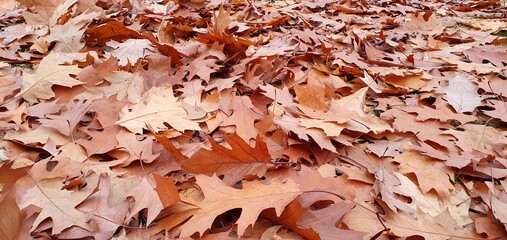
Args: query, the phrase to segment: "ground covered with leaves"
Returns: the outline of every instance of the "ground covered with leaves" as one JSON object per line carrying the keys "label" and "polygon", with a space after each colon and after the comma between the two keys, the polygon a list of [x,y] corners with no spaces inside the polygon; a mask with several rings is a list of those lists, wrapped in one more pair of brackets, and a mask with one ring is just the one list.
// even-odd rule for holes
{"label": "ground covered with leaves", "polygon": [[397,1],[393,0],[363,1],[246,1],[88,0],[5,0],[0,2],[0,131],[0,239],[142,239],[187,238],[218,239],[234,238],[271,239],[499,239],[507,235],[507,9],[505,1]]}

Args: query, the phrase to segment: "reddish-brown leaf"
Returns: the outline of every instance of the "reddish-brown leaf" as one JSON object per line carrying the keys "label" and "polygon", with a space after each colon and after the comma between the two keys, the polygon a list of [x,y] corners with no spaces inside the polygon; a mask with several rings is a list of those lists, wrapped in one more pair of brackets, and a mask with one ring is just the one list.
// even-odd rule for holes
{"label": "reddish-brown leaf", "polygon": [[224,176],[224,181],[229,184],[233,184],[238,181],[246,177],[262,177],[267,170],[272,165],[272,161],[266,145],[259,136],[256,139],[256,146],[253,148],[236,134],[232,134],[225,137],[225,141],[231,146],[231,149],[221,145],[213,141],[210,141],[212,148],[211,150],[202,149],[187,160],[183,161],[182,168],[189,172],[199,174],[204,174],[211,176],[215,174]]}

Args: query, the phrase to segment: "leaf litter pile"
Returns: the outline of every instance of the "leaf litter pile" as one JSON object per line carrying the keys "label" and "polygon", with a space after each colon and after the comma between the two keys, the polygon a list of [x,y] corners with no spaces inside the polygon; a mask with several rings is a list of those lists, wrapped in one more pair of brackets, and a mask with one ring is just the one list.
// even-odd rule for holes
{"label": "leaf litter pile", "polygon": [[505,1],[331,1],[221,1],[79,0],[21,1],[8,0],[0,2],[0,79],[0,164],[0,239],[56,238],[61,239],[167,239],[171,238],[334,239],[498,239],[507,236],[507,10]]}

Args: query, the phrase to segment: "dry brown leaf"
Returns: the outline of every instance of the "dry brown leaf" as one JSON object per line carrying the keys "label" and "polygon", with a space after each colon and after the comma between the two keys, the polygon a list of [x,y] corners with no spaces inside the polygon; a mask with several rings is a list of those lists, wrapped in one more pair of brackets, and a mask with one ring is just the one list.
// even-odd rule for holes
{"label": "dry brown leaf", "polygon": [[504,122],[507,122],[507,102],[500,101],[496,100],[490,100],[489,102],[491,107],[494,107],[494,110],[487,110],[483,111],[484,113],[485,114],[491,117],[500,119],[501,120]]}
{"label": "dry brown leaf", "polygon": [[7,190],[3,190],[0,199],[0,211],[3,213],[0,217],[0,238],[7,240],[15,240],[19,238],[21,228],[23,225],[23,221],[26,215],[26,212],[24,213],[21,212],[18,205],[16,201],[15,192],[14,188]]}
{"label": "dry brown leaf", "polygon": [[482,46],[473,48],[463,51],[463,54],[474,63],[484,63],[485,60],[491,63],[497,67],[505,67],[507,64],[507,47],[503,46],[498,46],[488,45],[486,46]]}
{"label": "dry brown leaf", "polygon": [[19,238],[21,229],[23,225],[23,220],[26,216],[26,212],[21,212],[16,199],[16,188],[15,184],[17,180],[26,174],[27,168],[23,168],[11,169],[13,162],[12,162],[1,165],[0,170],[0,182],[2,194],[0,197],[0,212],[3,212],[0,216],[0,239],[15,240]]}
{"label": "dry brown leaf", "polygon": [[84,84],[69,75],[76,75],[81,71],[76,65],[70,66],[58,65],[55,60],[55,53],[51,53],[43,58],[34,73],[29,73],[25,72],[23,76],[23,82],[21,86],[21,91],[15,96],[20,96],[30,102],[35,102],[39,99],[49,99],[55,96],[53,90],[51,89],[53,85],[57,85],[69,87]]}
{"label": "dry brown leaf", "polygon": [[236,133],[247,142],[251,139],[253,139],[258,135],[254,124],[256,120],[260,119],[264,116],[258,114],[260,111],[256,107],[252,105],[252,101],[247,97],[238,97],[233,98],[230,107],[233,111],[231,115],[221,123],[221,126],[229,126],[233,125],[236,126]]}
{"label": "dry brown leaf", "polygon": [[0,5],[0,166],[0,201],[1,239],[57,238],[62,239],[154,239],[195,238],[371,239],[416,238],[435,239],[501,237],[506,236],[505,216],[507,164],[506,95],[505,7],[498,1],[353,1],[311,0],[294,2],[232,0],[128,1],[118,0],[4,0]]}
{"label": "dry brown leaf", "polygon": [[[432,218],[426,215],[419,213],[414,217],[400,212],[396,214],[389,210],[382,218],[385,222],[383,223],[389,228],[393,235],[401,237],[420,236],[424,237],[426,239],[446,240],[453,236],[454,231],[447,229],[440,225]],[[370,237],[384,229],[376,215],[362,208],[358,208],[356,207],[344,216],[343,222],[352,229],[371,233],[366,237]]]}
{"label": "dry brown leaf", "polygon": [[146,39],[129,39],[121,43],[113,41],[107,42],[106,45],[113,48],[114,50],[110,52],[110,55],[113,56],[119,60],[119,66],[126,66],[127,64],[134,65],[140,59],[157,50],[152,46],[150,41]]}
{"label": "dry brown leaf", "polygon": [[143,129],[148,129],[147,124],[150,124],[156,132],[168,129],[168,127],[164,124],[167,123],[173,128],[180,131],[189,130],[199,130],[200,128],[198,123],[189,119],[187,113],[174,96],[171,88],[154,88],[144,94],[145,101],[132,106],[127,106],[122,109],[120,113],[120,118],[116,123],[126,128],[135,133],[142,133]]}
{"label": "dry brown leaf", "polygon": [[47,119],[40,119],[39,122],[44,125],[46,125],[57,130],[61,133],[67,136],[71,136],[79,123],[90,108],[93,103],[93,101],[81,99],[80,101],[74,102],[72,101],[67,104],[61,112],[57,115],[46,115]]}
{"label": "dry brown leaf", "polygon": [[466,75],[462,74],[449,80],[449,85],[444,88],[445,94],[443,98],[447,100],[452,107],[459,113],[467,112],[471,112],[475,110],[475,108],[481,105],[482,97],[477,93],[478,87],[467,79]]}
{"label": "dry brown leaf", "polygon": [[132,199],[126,199],[118,205],[111,206],[108,202],[108,198],[111,190],[110,176],[106,174],[101,174],[97,191],[89,197],[82,203],[78,207],[78,209],[84,212],[91,213],[91,221],[98,225],[98,231],[89,231],[75,226],[66,230],[57,236],[64,238],[78,238],[93,237],[97,240],[106,240],[111,238],[119,227],[123,225],[123,221],[128,212]]}
{"label": "dry brown leaf", "polygon": [[[159,176],[160,175],[152,174],[153,179],[146,177],[142,179],[138,185],[127,194],[127,196],[132,196],[135,201],[126,218],[134,217],[140,211],[146,208],[148,212],[147,215],[147,224],[153,223],[153,221],[163,209],[172,205],[179,201],[179,195],[176,187],[171,179],[165,179]],[[164,196],[161,199],[160,195]]]}
{"label": "dry brown leaf", "polygon": [[267,148],[266,143],[262,141],[259,135],[256,139],[256,146],[253,148],[235,133],[224,138],[224,139],[231,147],[230,149],[210,140],[211,150],[202,149],[193,155],[188,159],[183,161],[182,168],[191,173],[204,174],[211,176],[215,174],[220,176],[224,176],[223,181],[231,185],[244,178],[258,177],[262,177],[272,164],[272,160]]}
{"label": "dry brown leaf", "polygon": [[59,18],[67,12],[72,5],[76,4],[77,0],[48,0],[50,1],[42,2],[34,1],[31,3],[35,4],[35,8],[37,13],[25,12],[24,11],[23,16],[29,24],[35,27],[41,25],[47,25],[51,27],[57,24]]}
{"label": "dry brown leaf", "polygon": [[187,222],[182,225],[180,237],[187,237],[193,235],[196,231],[201,235],[210,228],[213,221],[217,216],[229,210],[237,208],[242,209],[241,215],[237,222],[238,228],[237,232],[238,236],[242,236],[246,228],[250,225],[254,224],[262,211],[270,208],[274,208],[277,215],[281,214],[285,207],[301,193],[297,184],[290,180],[283,182],[271,182],[266,185],[256,180],[243,182],[243,189],[236,189],[228,186],[215,176],[210,177],[203,175],[196,175],[197,184],[203,192],[204,198],[202,201],[192,201],[192,204],[200,207]]}
{"label": "dry brown leaf", "polygon": [[28,190],[19,203],[20,208],[23,209],[33,206],[37,207],[41,209],[31,229],[31,231],[35,230],[42,222],[48,218],[52,219],[52,234],[58,234],[69,227],[78,226],[89,231],[96,231],[96,227],[89,223],[91,216],[89,213],[79,211],[76,207],[92,194],[93,188],[93,181],[89,182],[90,187],[80,191],[76,191],[62,190],[63,184],[59,182],[47,180],[47,181],[39,182]]}
{"label": "dry brown leaf", "polygon": [[394,130],[389,126],[389,124],[383,121],[374,115],[373,112],[365,110],[366,107],[365,102],[368,89],[369,88],[365,87],[348,96],[342,98],[338,100],[331,101],[330,108],[331,106],[331,110],[327,113],[328,115],[324,120],[332,121],[336,116],[339,119],[344,117],[349,119],[346,128],[355,131],[364,132],[366,133],[372,131],[373,133],[377,133]]}
{"label": "dry brown leaf", "polygon": [[444,200],[448,200],[450,196],[450,193],[454,188],[449,179],[453,177],[453,172],[451,168],[446,166],[444,162],[427,157],[416,152],[406,151],[392,160],[398,162],[399,162],[399,172],[404,174],[413,173],[416,175],[419,186],[424,194],[428,193],[430,190],[434,190]]}

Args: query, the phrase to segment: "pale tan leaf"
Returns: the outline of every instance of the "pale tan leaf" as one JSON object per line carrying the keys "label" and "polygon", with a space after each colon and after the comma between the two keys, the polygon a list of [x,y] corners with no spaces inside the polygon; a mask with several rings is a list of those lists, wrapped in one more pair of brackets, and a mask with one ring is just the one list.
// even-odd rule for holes
{"label": "pale tan leaf", "polygon": [[120,120],[115,123],[118,124],[126,128],[135,133],[142,133],[143,129],[148,129],[147,124],[149,123],[157,132],[169,128],[164,124],[167,123],[173,128],[180,131],[189,130],[199,130],[200,128],[198,123],[189,119],[186,111],[177,100],[177,98],[173,96],[173,92],[171,88],[153,88],[144,95],[144,101],[132,106],[127,106],[122,109],[120,113]]}
{"label": "pale tan leaf", "polygon": [[21,86],[21,91],[15,96],[21,96],[26,100],[30,102],[35,102],[39,99],[49,99],[55,96],[53,90],[51,89],[53,85],[57,85],[70,87],[82,84],[82,82],[77,80],[69,75],[76,75],[81,71],[76,65],[66,66],[56,64],[55,59],[55,53],[51,53],[43,58],[36,70],[35,73],[24,73],[23,78],[23,82]]}
{"label": "pale tan leaf", "polygon": [[466,75],[461,74],[449,80],[449,86],[444,88],[445,94],[443,98],[447,100],[452,107],[459,113],[467,112],[471,112],[475,110],[475,108],[481,105],[482,97],[477,93],[478,87],[473,83],[467,79]]}
{"label": "pale tan leaf", "polygon": [[203,201],[192,203],[200,208],[194,214],[182,227],[182,231],[180,237],[187,237],[197,232],[202,235],[211,225],[214,219],[219,215],[229,210],[237,208],[241,208],[242,212],[240,217],[236,223],[238,226],[238,235],[242,236],[245,230],[249,225],[254,224],[262,211],[269,208],[274,208],[277,214],[280,215],[287,204],[297,197],[301,193],[297,184],[290,180],[284,183],[278,182],[272,182],[268,184],[264,184],[258,181],[244,181],[242,189],[237,189],[230,187],[225,184],[216,176],[209,177],[204,175],[196,175],[197,183],[203,192],[204,196]]}
{"label": "pale tan leaf", "polygon": [[[65,229],[72,226],[77,226],[91,231],[95,228],[89,224],[90,214],[77,210],[75,207],[92,194],[93,187],[89,187],[80,191],[76,191],[62,190],[62,182],[48,180],[44,182],[40,182],[28,190],[21,200],[19,205],[21,209],[24,209],[31,205],[38,207],[42,210],[38,215],[32,227],[32,231],[47,218],[51,218],[52,222],[52,233],[57,234],[61,232]],[[89,182],[90,186],[92,186],[94,182]]]}

